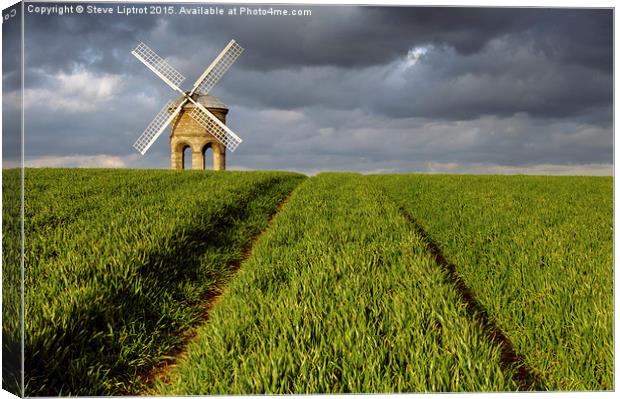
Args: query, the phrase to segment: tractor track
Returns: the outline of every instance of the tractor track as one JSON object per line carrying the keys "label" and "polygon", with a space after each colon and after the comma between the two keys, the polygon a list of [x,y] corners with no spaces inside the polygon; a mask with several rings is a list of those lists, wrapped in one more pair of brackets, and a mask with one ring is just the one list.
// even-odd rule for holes
{"label": "tractor track", "polygon": [[220,281],[210,292],[205,295],[202,302],[198,307],[200,309],[199,316],[195,324],[189,329],[180,333],[183,337],[182,343],[176,348],[162,356],[164,359],[160,364],[153,368],[140,374],[139,379],[143,386],[142,392],[138,393],[144,395],[156,395],[152,390],[157,379],[169,384],[169,376],[174,369],[178,366],[180,360],[184,357],[188,345],[198,339],[198,329],[209,321],[212,310],[219,302],[222,298],[228,284],[236,275],[245,261],[253,254],[253,248],[270,228],[276,216],[286,205],[294,189],[277,205],[275,209],[269,216],[267,226],[252,239],[250,244],[243,249],[241,257],[229,263],[228,268],[229,272],[227,276]]}
{"label": "tractor track", "polygon": [[507,370],[516,370],[512,377],[522,391],[539,391],[544,390],[543,378],[526,364],[524,357],[516,352],[510,340],[500,327],[491,320],[485,307],[479,302],[474,293],[468,286],[465,281],[458,273],[455,265],[447,259],[438,245],[409,212],[394,201],[404,217],[412,226],[417,234],[422,238],[427,250],[432,256],[438,265],[444,270],[447,282],[454,286],[466,307],[467,311],[472,318],[480,323],[488,338],[492,343],[500,348],[501,354],[501,366]]}

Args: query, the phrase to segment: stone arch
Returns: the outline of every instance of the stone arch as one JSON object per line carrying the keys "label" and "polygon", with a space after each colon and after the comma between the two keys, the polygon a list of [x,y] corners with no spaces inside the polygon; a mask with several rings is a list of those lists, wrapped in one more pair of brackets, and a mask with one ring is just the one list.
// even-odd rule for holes
{"label": "stone arch", "polygon": [[[209,167],[207,164],[207,162],[209,158],[212,160],[215,158],[213,149],[212,148],[212,142],[206,142],[202,147],[201,152],[203,159],[203,165],[204,169],[209,169]],[[212,149],[211,153],[211,157],[208,156],[207,153],[209,149]],[[215,170],[215,165],[213,165],[213,170]]]}
{"label": "stone arch", "polygon": [[193,162],[193,151],[191,143],[190,143],[185,140],[178,139],[171,142],[171,157],[172,165],[173,169],[177,169],[180,170],[184,169],[185,159],[185,150],[190,147],[191,155],[191,159]]}
{"label": "stone arch", "polygon": [[206,151],[210,148],[212,151],[212,170],[216,171],[221,170],[225,170],[225,147],[218,142],[214,140],[208,140],[203,144],[200,152],[203,160],[203,164],[205,169],[208,167],[205,165],[206,159]]}

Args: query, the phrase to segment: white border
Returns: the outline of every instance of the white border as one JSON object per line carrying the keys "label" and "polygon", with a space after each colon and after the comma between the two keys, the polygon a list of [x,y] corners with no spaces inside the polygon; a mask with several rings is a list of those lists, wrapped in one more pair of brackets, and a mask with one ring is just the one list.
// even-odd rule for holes
{"label": "white border", "polygon": [[[249,0],[243,1],[226,0],[212,1],[188,0],[184,1],[164,1],[151,3],[209,3],[224,4],[229,3],[244,4],[284,4],[317,5],[345,5],[416,6],[450,6],[473,7],[550,7],[573,8],[614,8],[614,77],[617,73],[615,58],[618,47],[618,36],[615,26],[615,2],[608,0],[593,0],[589,1],[571,0],[507,1],[479,0],[475,2],[468,1],[448,0],[435,1],[417,0],[413,2],[378,0],[373,1],[361,0],[340,0],[336,1],[324,0],[304,1],[292,0],[284,1],[280,0],[266,1]],[[529,398],[589,398],[594,397],[611,398],[615,396],[615,392],[572,392],[570,393],[489,393],[473,394],[469,393],[459,394],[428,394],[423,397],[492,398],[496,397],[507,398],[522,396]],[[614,227],[618,225],[619,217],[615,206],[618,202],[620,191],[615,183],[614,179]],[[617,370],[618,346],[615,344],[615,367],[614,384],[617,390],[620,382]],[[614,128],[618,107],[616,96],[618,85],[617,80],[614,78]],[[367,395],[330,395],[329,398],[340,399],[362,398]],[[617,333],[620,326],[618,318],[614,317],[614,342],[617,342]],[[2,10],[18,2],[9,0],[0,0]],[[617,153],[615,143],[615,127],[614,130],[614,176],[618,167],[615,162]],[[614,267],[616,263],[617,234],[614,230]],[[95,1],[74,2],[77,3],[119,3],[112,1]],[[0,399],[14,397],[5,391],[0,391]],[[398,396],[408,398],[417,397],[420,394],[404,394]],[[618,276],[614,272],[614,285],[618,288]],[[125,3],[148,3],[145,1],[136,1],[132,0]],[[1,162],[2,141],[0,136],[0,160]],[[617,309],[617,296],[614,290],[615,302],[615,309]],[[299,398],[306,397],[301,395],[292,395],[292,397]],[[372,395],[383,398],[389,395]],[[0,29],[0,43],[3,37]],[[3,87],[0,79],[0,93]],[[3,120],[0,112],[0,126]],[[28,2],[45,2],[40,0]],[[22,25],[22,39],[23,37],[23,23]],[[0,50],[0,64],[2,55]]]}

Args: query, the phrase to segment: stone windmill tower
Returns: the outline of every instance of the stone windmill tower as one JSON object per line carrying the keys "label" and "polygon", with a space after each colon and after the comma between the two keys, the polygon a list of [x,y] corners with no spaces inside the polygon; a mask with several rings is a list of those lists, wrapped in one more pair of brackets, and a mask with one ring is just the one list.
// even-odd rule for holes
{"label": "stone windmill tower", "polygon": [[[191,169],[196,170],[202,170],[209,167],[205,163],[205,153],[208,148],[211,148],[213,156],[213,170],[225,170],[226,166],[226,147],[207,129],[189,115],[198,107],[191,102],[186,102],[181,111],[171,125],[170,145],[171,153],[171,168],[179,170],[184,169],[184,156],[187,147],[191,150]],[[227,106],[215,97],[210,95],[198,96],[195,95],[195,101],[203,106],[225,125],[226,121],[226,116],[228,112]],[[174,104],[170,111],[172,112],[185,98],[179,98]]]}
{"label": "stone windmill tower", "polygon": [[192,155],[192,169],[205,170],[205,151],[210,147],[213,152],[213,170],[225,170],[226,149],[233,151],[243,141],[225,125],[228,107],[216,98],[208,94],[215,85],[244,50],[232,39],[197,80],[190,92],[184,92],[178,87],[186,79],[169,64],[142,42],[131,52],[167,84],[183,95],[175,101],[169,101],[156,116],[134,144],[134,148],[143,155],[168,125],[172,125],[170,138],[171,160],[171,169],[183,169],[185,148],[190,148]]}

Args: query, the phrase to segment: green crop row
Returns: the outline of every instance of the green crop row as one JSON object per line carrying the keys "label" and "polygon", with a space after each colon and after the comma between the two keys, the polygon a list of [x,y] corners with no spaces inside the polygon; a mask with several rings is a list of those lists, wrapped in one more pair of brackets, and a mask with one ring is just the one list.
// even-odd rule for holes
{"label": "green crop row", "polygon": [[184,338],[182,333],[200,317],[202,299],[230,276],[230,265],[239,260],[255,235],[266,227],[269,216],[275,212],[277,206],[304,177],[298,174],[273,172],[190,172],[162,171],[26,169],[25,174],[25,303],[26,395],[95,395],[131,393],[141,389],[140,375],[156,366],[168,351],[178,346]]}
{"label": "green crop row", "polygon": [[247,259],[212,311],[208,322],[199,328],[197,338],[189,344],[179,364],[165,379],[158,382],[156,393],[168,395],[282,393],[463,391],[497,391],[519,389],[514,379],[514,367],[501,368],[501,350],[492,343],[475,315],[469,313],[456,290],[409,222],[385,194],[362,176],[349,174],[323,174],[307,180],[295,190],[268,230],[254,246],[253,255]]}
{"label": "green crop row", "polygon": [[404,176],[369,176],[370,182],[385,189],[399,204],[433,239],[487,311],[490,317],[509,337],[515,348],[546,384],[548,390],[590,390],[613,389],[613,178],[583,177],[466,176],[408,175]]}
{"label": "green crop row", "polygon": [[2,388],[16,395],[21,395],[22,342],[21,325],[21,195],[21,169],[2,169],[2,318]]}

